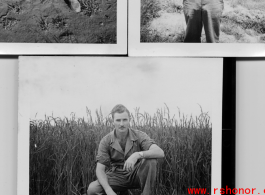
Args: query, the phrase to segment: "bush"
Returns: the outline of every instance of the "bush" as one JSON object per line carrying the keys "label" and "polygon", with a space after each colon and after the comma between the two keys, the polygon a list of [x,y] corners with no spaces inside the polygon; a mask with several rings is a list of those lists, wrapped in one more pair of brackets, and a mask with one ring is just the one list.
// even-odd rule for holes
{"label": "bush", "polygon": [[161,10],[160,5],[158,0],[141,0],[141,26],[148,24],[151,20],[157,17],[159,17],[159,13],[157,13]]}

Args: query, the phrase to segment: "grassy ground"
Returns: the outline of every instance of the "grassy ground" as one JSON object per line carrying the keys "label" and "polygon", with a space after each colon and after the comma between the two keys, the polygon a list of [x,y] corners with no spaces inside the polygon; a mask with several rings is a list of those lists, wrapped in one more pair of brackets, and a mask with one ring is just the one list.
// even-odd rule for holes
{"label": "grassy ground", "polygon": [[[30,123],[30,195],[48,195],[52,194],[57,195],[78,195],[83,191],[87,189],[89,183],[96,179],[95,170],[95,158],[97,151],[98,144],[102,137],[111,131],[113,127],[110,118],[103,118],[101,112],[97,112],[97,118],[93,120],[88,110],[88,115],[86,119],[82,118],[76,119],[73,114],[71,118],[63,118],[47,117],[46,120],[32,120]],[[209,115],[203,113],[197,117],[193,118],[182,115],[171,117],[167,108],[158,110],[153,116],[146,113],[141,113],[136,109],[135,113],[132,117],[131,125],[132,127],[145,132],[156,141],[159,146],[165,151],[165,159],[159,161],[157,179],[157,183],[154,195],[164,195],[187,194],[187,188],[194,187],[206,187],[210,192],[211,184],[211,154],[212,132]],[[139,190],[131,190],[133,195],[139,194]]]}
{"label": "grassy ground", "polygon": [[[265,43],[265,0],[224,0],[224,8],[221,25],[220,40],[221,43]],[[141,0],[142,11],[141,14],[141,42],[167,42],[172,43],[179,42],[183,42],[184,40],[186,26],[184,17],[182,0]],[[202,34],[202,42],[207,42],[204,31]]]}
{"label": "grassy ground", "polygon": [[117,0],[79,0],[81,7],[81,12],[78,13],[70,8],[68,0],[23,0],[19,1],[11,0],[2,0],[0,3],[0,42],[16,42],[39,43],[116,43],[116,6]]}

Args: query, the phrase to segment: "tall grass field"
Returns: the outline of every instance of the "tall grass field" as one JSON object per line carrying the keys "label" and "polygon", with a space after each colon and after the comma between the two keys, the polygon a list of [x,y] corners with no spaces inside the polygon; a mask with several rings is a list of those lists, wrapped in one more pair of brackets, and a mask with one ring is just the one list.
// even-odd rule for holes
{"label": "tall grass field", "polygon": [[[91,111],[87,109],[87,116],[83,118],[76,118],[74,114],[67,118],[60,118],[53,116],[48,116],[43,120],[39,120],[35,119],[30,121],[30,195],[79,195],[85,192],[90,182],[96,180],[95,170],[96,166],[95,158],[97,153],[97,149],[101,138],[113,130],[112,120],[111,117],[104,118],[100,109],[96,111],[96,117],[92,118]],[[179,112],[176,116],[171,116],[169,109],[167,107],[157,110],[156,114],[141,113],[138,107],[131,116],[131,127],[147,133],[164,150],[165,158],[160,160],[158,164],[158,172],[156,180],[155,195],[165,195],[188,194],[187,188],[206,188],[209,193],[211,192],[211,162],[212,140],[212,127],[210,119],[207,113],[202,113],[198,116],[188,116]],[[134,195],[140,194],[140,190],[130,190],[130,193]]]}

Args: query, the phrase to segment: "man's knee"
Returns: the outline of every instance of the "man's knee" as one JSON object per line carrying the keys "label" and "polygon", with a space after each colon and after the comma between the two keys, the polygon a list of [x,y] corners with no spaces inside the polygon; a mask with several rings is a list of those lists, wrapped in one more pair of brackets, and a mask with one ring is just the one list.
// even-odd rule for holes
{"label": "man's knee", "polygon": [[87,195],[94,195],[95,194],[95,190],[93,184],[92,186],[93,181],[92,184],[91,182],[87,190]]}
{"label": "man's knee", "polygon": [[156,168],[157,164],[157,159],[144,159],[143,165],[144,163],[146,167],[147,166],[151,168]]}
{"label": "man's knee", "polygon": [[90,183],[90,184],[87,190],[87,195],[96,195],[96,194],[101,192],[102,190],[102,188],[98,181],[97,180],[95,181]]}

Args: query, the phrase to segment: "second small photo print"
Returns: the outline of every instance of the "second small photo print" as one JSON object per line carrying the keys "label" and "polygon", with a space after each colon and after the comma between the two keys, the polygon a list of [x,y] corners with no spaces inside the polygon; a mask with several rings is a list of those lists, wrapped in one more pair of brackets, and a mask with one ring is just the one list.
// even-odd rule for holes
{"label": "second small photo print", "polygon": [[188,56],[192,57],[197,56],[205,57],[250,56],[265,56],[265,46],[264,48],[265,38],[264,24],[265,18],[265,1],[246,0],[242,1],[238,0],[130,0],[129,5],[129,54],[132,56],[153,56],[157,55],[162,56]]}

